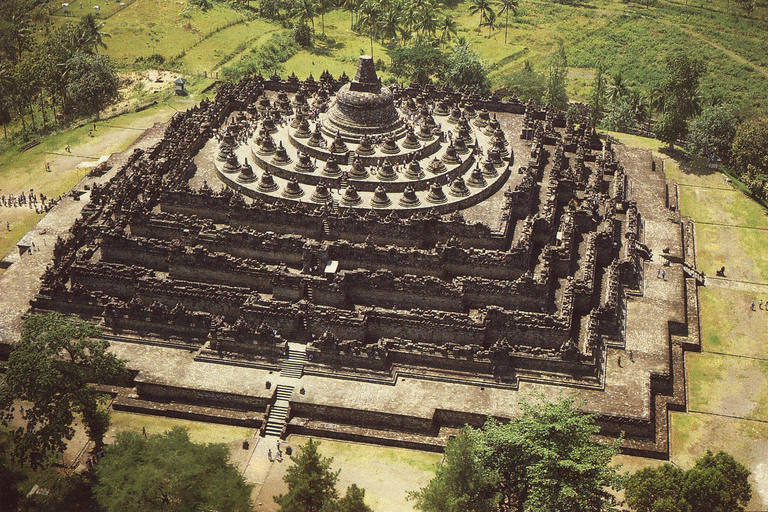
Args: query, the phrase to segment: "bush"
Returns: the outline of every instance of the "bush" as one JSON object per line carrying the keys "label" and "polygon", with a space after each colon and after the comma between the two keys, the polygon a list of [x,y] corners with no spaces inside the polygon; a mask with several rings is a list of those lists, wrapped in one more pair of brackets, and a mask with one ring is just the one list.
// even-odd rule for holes
{"label": "bush", "polygon": [[728,160],[732,143],[736,132],[737,119],[730,107],[723,105],[706,108],[702,113],[690,122],[688,140],[691,150],[700,155],[713,159],[717,157],[724,161]]}
{"label": "bush", "polygon": [[150,68],[155,68],[160,67],[164,65],[166,61],[165,57],[162,54],[154,53],[146,57],[139,57],[135,59],[134,64],[136,67],[145,69]]}
{"label": "bush", "polygon": [[312,31],[310,27],[305,23],[295,25],[292,31],[292,36],[294,40],[297,44],[303,48],[310,48],[312,45]]}
{"label": "bush", "polygon": [[468,44],[456,44],[447,59],[442,72],[442,79],[449,86],[457,90],[467,90],[475,92],[481,95],[488,95],[490,91],[490,81],[487,68],[476,53],[472,51]]}
{"label": "bush", "polygon": [[631,104],[626,100],[622,100],[613,105],[613,109],[604,116],[601,123],[601,127],[607,130],[627,133],[636,128],[637,124],[634,115]]}
{"label": "bush", "polygon": [[546,77],[541,73],[535,71],[529,61],[526,61],[522,69],[511,74],[505,79],[504,84],[505,88],[511,93],[524,102],[532,100],[537,104],[541,104],[546,90]]}
{"label": "bush", "polygon": [[768,117],[763,117],[742,123],[738,128],[731,148],[732,156],[732,170],[758,198],[765,200],[767,195],[766,184],[768,177],[768,154],[765,149],[768,145]]}

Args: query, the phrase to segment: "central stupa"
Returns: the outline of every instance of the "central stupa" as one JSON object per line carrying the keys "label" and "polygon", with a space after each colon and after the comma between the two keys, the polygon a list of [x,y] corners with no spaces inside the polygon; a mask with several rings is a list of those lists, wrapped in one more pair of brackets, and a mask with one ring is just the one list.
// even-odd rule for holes
{"label": "central stupa", "polygon": [[394,104],[392,91],[387,87],[382,85],[376,73],[372,56],[365,55],[360,57],[356,74],[352,82],[343,86],[336,95],[335,100],[326,115],[321,118],[324,132],[330,135],[335,135],[338,131],[344,139],[358,142],[362,135],[391,134],[399,135],[403,133],[404,123]]}

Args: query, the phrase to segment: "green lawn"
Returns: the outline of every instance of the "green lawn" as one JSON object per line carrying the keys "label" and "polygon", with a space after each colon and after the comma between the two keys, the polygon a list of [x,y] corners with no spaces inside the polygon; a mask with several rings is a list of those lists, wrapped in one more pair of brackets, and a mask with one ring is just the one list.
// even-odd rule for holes
{"label": "green lawn", "polygon": [[683,213],[696,221],[702,222],[763,228],[768,228],[768,216],[765,209],[759,204],[745,196],[739,191],[726,184],[720,184],[728,189],[717,189],[681,186],[679,188],[680,201],[684,205]]}
{"label": "green lawn", "polygon": [[[406,500],[408,491],[415,491],[426,485],[433,476],[442,458],[441,454],[396,448],[344,442],[322,439],[319,450],[322,455],[333,458],[332,469],[341,469],[338,486],[343,494],[345,488],[354,483],[366,490],[366,503],[376,511],[401,511],[412,510],[413,502]],[[306,444],[307,438],[299,436],[291,436],[289,440],[293,446]]]}
{"label": "green lawn", "polygon": [[725,265],[727,277],[735,280],[764,283],[768,282],[768,254],[765,250],[766,242],[768,235],[764,230],[725,227],[714,225],[696,224],[696,235],[697,261],[699,269],[709,275],[714,276],[717,270]]}
{"label": "green lawn", "polygon": [[[145,130],[157,122],[167,120],[176,110],[188,108],[188,104],[175,98],[170,98],[153,107],[137,112],[132,112],[104,121],[98,122],[94,137],[88,137],[92,124],[60,132],[44,138],[38,146],[22,153],[13,145],[0,153],[0,194],[16,194],[31,189],[50,197],[55,197],[72,189],[85,174],[84,170],[75,168],[79,163],[97,160],[100,156],[123,151]],[[41,216],[28,208],[0,208],[0,258],[6,255],[23,236],[40,220]],[[52,173],[44,171],[46,162],[50,162]],[[11,231],[6,230],[6,221],[11,222]],[[71,153],[65,153],[67,143],[71,148]]]}
{"label": "green lawn", "polygon": [[768,319],[768,311],[761,311],[756,303],[756,312],[751,310],[751,301],[768,300],[768,294],[761,296],[750,291],[731,290],[722,288],[700,288],[699,292],[701,317],[706,319],[702,331],[702,349],[707,352],[715,352],[739,356],[768,359],[768,336],[765,330],[765,326]]}
{"label": "green lawn", "polygon": [[176,427],[183,427],[189,430],[191,440],[200,443],[230,443],[241,442],[254,436],[255,429],[241,427],[155,416],[116,411],[112,411],[110,416],[111,420],[109,435],[110,437],[121,431],[129,431],[140,432],[143,426],[149,435],[161,433]]}
{"label": "green lawn", "polygon": [[753,498],[747,510],[757,511],[764,510],[768,502],[765,498],[768,494],[768,468],[765,461],[768,454],[768,424],[760,422],[701,414],[672,412],[670,416],[670,421],[672,434],[671,443],[672,460],[678,465],[688,469],[707,450],[717,451],[724,450],[730,453],[738,460],[746,465],[753,472],[750,478],[753,488]]}
{"label": "green lawn", "polygon": [[733,357],[716,354],[703,353],[699,354],[689,354],[686,362],[689,379],[689,407],[692,411],[711,413],[757,420],[768,421],[768,367],[768,362],[744,357]]}
{"label": "green lawn", "polygon": [[[215,3],[213,7],[205,12],[188,6],[186,2],[173,2],[161,0],[136,0],[135,2],[110,18],[105,23],[105,29],[111,36],[106,42],[108,46],[107,53],[122,67],[131,66],[138,57],[146,57],[154,51],[169,60],[173,57],[180,55],[217,29],[245,18],[242,14],[223,4]],[[235,41],[232,47],[236,46],[240,41]],[[158,39],[154,43],[149,39]]]}

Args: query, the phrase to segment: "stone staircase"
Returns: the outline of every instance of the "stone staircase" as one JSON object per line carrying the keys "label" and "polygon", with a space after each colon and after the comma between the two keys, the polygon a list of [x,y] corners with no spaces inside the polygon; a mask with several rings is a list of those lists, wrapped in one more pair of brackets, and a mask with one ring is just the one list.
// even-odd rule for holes
{"label": "stone staircase", "polygon": [[690,277],[695,279],[699,285],[705,285],[705,277],[703,273],[699,271],[687,262],[682,262],[682,267],[686,275]]}
{"label": "stone staircase", "polygon": [[294,378],[298,379],[302,377],[304,365],[307,359],[306,351],[289,345],[288,352],[288,358],[283,363],[280,375],[284,377]]}
{"label": "stone staircase", "polygon": [[265,431],[265,436],[281,436],[285,425],[289,410],[289,401],[295,386],[283,385],[278,385],[275,393],[276,399],[270,410],[269,415],[267,419]]}
{"label": "stone staircase", "polygon": [[323,232],[326,237],[329,237],[330,235],[330,226],[327,220],[323,220],[322,223]]}
{"label": "stone staircase", "polygon": [[306,295],[306,299],[309,303],[314,301],[314,290],[311,284],[307,283]]}

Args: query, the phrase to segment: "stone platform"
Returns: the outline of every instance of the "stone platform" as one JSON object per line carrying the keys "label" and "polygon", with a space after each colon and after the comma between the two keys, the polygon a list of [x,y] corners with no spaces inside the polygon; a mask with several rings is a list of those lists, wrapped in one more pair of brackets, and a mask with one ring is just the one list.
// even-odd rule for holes
{"label": "stone platform", "polygon": [[[376,95],[377,83],[364,63],[352,84],[324,75],[319,82],[255,77],[221,87],[215,99],[174,117],[159,144],[133,154],[109,183],[94,185],[81,219],[58,242],[32,309],[74,313],[104,326],[116,352],[137,372],[132,388],[119,393],[126,407],[162,414],[206,416],[213,421],[255,422],[265,435],[301,433],[437,450],[464,424],[481,425],[487,417],[510,418],[519,413],[521,401],[577,393],[611,437],[623,432],[626,452],[662,457],[668,456],[667,410],[686,407],[682,351],[699,347],[692,232],[675,209],[675,190],[648,153],[616,151],[584,123],[535,106],[430,89],[393,89],[382,97],[405,127],[368,142],[368,131],[338,130],[333,140],[311,147],[306,136],[320,140],[343,90]],[[418,149],[401,147],[418,132],[424,136]],[[457,163],[451,154],[464,144],[469,151]],[[446,164],[434,174],[420,159]],[[469,184],[476,170],[486,183],[473,189]],[[451,194],[462,180],[470,195]]]}

